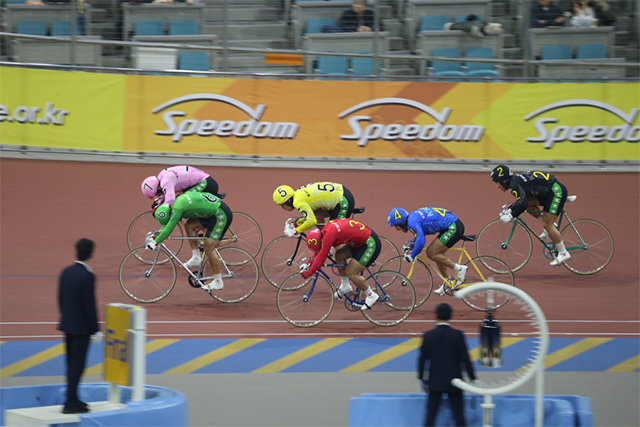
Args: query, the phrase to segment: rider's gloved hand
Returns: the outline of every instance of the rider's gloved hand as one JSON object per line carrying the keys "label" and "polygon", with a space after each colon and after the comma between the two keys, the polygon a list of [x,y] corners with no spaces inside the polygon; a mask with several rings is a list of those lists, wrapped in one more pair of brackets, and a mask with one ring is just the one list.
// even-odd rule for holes
{"label": "rider's gloved hand", "polygon": [[309,270],[312,264],[313,260],[314,259],[310,258],[306,261],[301,263],[300,266],[300,274]]}
{"label": "rider's gloved hand", "polygon": [[513,215],[512,217],[511,209],[506,209],[501,212],[500,219],[503,223],[507,223],[513,220]]}
{"label": "rider's gloved hand", "polygon": [[285,226],[284,233],[287,237],[294,237],[298,235],[298,233],[297,231],[294,223],[289,223]]}
{"label": "rider's gloved hand", "polygon": [[155,250],[157,247],[157,243],[154,238],[153,236],[147,236],[145,242],[147,251],[148,250]]}
{"label": "rider's gloved hand", "polygon": [[404,260],[409,263],[411,263],[415,260],[414,259],[411,255],[412,254],[405,254],[404,256]]}

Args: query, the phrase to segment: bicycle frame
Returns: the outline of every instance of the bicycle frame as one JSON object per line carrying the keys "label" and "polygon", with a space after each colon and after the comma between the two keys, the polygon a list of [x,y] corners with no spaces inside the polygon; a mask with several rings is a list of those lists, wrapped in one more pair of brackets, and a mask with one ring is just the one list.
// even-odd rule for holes
{"label": "bicycle frame", "polygon": [[[536,232],[532,228],[525,220],[519,216],[514,218],[512,230],[506,242],[502,243],[502,248],[506,249],[513,236],[516,225],[518,222],[531,234],[544,245],[547,250],[552,253],[556,252],[555,244],[552,241],[548,242],[540,238]],[[584,240],[573,224],[573,223],[564,209],[559,216],[558,222],[556,227],[560,229],[564,217],[579,238],[582,244],[580,246],[566,247],[567,251],[582,249],[587,249],[588,247]],[[542,210],[527,211],[525,213],[542,213]]]}

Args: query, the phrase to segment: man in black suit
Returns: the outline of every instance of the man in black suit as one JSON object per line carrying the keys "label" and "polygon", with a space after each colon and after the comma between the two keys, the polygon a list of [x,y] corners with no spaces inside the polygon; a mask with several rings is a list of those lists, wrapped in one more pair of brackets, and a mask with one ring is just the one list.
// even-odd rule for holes
{"label": "man in black suit", "polygon": [[[475,380],[475,374],[468,353],[464,335],[461,331],[451,328],[448,323],[452,314],[452,308],[445,302],[436,307],[437,320],[435,329],[425,332],[418,362],[418,377],[421,381],[423,388],[428,394],[426,421],[425,426],[434,426],[436,415],[441,402],[442,394],[447,392],[456,426],[465,426],[462,391],[450,383],[453,378],[462,378],[461,367],[463,363],[471,380]],[[423,379],[426,361],[429,361],[428,374],[428,379]]]}
{"label": "man in black suit", "polygon": [[74,264],[64,269],[59,280],[59,304],[61,315],[61,320],[58,329],[65,333],[67,378],[67,393],[63,413],[67,414],[88,412],[88,405],[78,399],[77,390],[80,379],[85,368],[87,353],[91,336],[99,331],[94,289],[95,285],[95,276],[87,263],[91,258],[94,246],[93,240],[81,239],[76,244],[77,259]]}

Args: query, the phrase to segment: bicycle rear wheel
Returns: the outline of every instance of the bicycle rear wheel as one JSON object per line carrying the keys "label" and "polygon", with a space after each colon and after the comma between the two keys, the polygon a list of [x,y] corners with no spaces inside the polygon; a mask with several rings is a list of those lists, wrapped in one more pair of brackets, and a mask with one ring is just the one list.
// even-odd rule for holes
{"label": "bicycle rear wheel", "polygon": [[[505,262],[495,257],[487,256],[479,256],[472,259],[465,264],[468,268],[466,273],[465,282],[462,286],[472,286],[476,283],[480,283],[490,281],[501,283],[515,287],[515,279],[513,273],[509,268]],[[489,311],[498,309],[506,304],[511,297],[510,293],[490,291],[484,291],[482,292],[473,292],[467,295],[463,300],[468,306],[476,310],[483,311]]]}
{"label": "bicycle rear wheel", "polygon": [[581,219],[573,222],[566,226],[561,233],[566,249],[570,252],[571,258],[563,263],[566,268],[575,273],[583,275],[593,274],[602,270],[610,263],[614,252],[614,243],[611,234],[607,228],[599,222],[588,219]]}
{"label": "bicycle rear wheel", "polygon": [[291,275],[299,272],[300,261],[313,255],[312,251],[307,246],[303,237],[291,238],[284,236],[280,236],[268,244],[263,252],[261,260],[261,265],[262,273],[269,283],[277,288],[287,278]]}
{"label": "bicycle rear wheel", "polygon": [[[127,232],[127,244],[130,251],[145,245],[145,241],[147,233],[154,230],[159,230],[160,226],[153,216],[151,211],[147,211],[137,216],[130,225]],[[171,252],[177,255],[182,247],[184,241],[180,239],[172,240],[172,238],[181,238],[185,235],[180,222],[170,235],[171,239],[168,239],[163,242]],[[155,253],[151,251],[136,253],[136,258],[144,263],[151,264],[155,258]],[[169,258],[165,258],[162,263],[167,262]]]}
{"label": "bicycle rear wheel", "polygon": [[[431,295],[433,287],[433,275],[425,263],[421,259],[416,259],[414,264],[408,263],[404,261],[403,256],[397,256],[390,259],[381,266],[379,270],[388,270],[398,272],[407,277],[411,282],[414,288],[416,295],[416,301],[414,309],[422,305]],[[412,265],[415,265],[410,276]]]}
{"label": "bicycle rear wheel", "polygon": [[[478,235],[476,242],[476,251],[479,256],[492,256],[504,261],[513,273],[524,267],[531,257],[533,247],[531,237],[528,231],[520,223],[515,221],[504,224],[501,220],[496,220],[485,225]],[[498,273],[506,273],[506,271],[495,271]]]}
{"label": "bicycle rear wheel", "polygon": [[[261,229],[257,222],[250,215],[240,212],[233,212],[233,220],[228,230],[220,244],[220,248],[231,247],[236,247],[245,250],[251,257],[255,258],[262,247],[263,237]],[[243,261],[247,262],[248,258]],[[240,263],[241,260],[235,261]]]}
{"label": "bicycle rear wheel", "polygon": [[[257,286],[259,278],[257,263],[245,250],[235,247],[227,247],[218,250],[221,260],[221,271],[224,284],[224,288],[220,290],[212,290],[209,294],[215,299],[224,303],[236,303],[247,299],[255,290]],[[212,277],[213,273],[208,257],[202,268],[204,277]]]}
{"label": "bicycle rear wheel", "polygon": [[[294,274],[284,280],[277,294],[277,304],[279,312],[286,321],[298,327],[311,327],[319,324],[325,320],[331,312],[334,305],[333,288],[329,282],[322,276],[318,276],[316,280],[309,280],[302,286],[297,286],[300,280],[304,281],[299,274]],[[294,284],[289,283],[292,280]]]}
{"label": "bicycle rear wheel", "polygon": [[[416,297],[414,288],[410,280],[400,273],[393,271],[381,270],[368,277],[366,281],[367,285],[375,291],[379,296],[378,301],[374,304],[370,310],[362,311],[363,315],[371,322],[379,326],[394,326],[404,321],[412,312],[416,302]],[[364,292],[357,292],[361,298],[364,298]],[[357,302],[364,303],[364,299]]]}
{"label": "bicycle rear wheel", "polygon": [[[177,275],[176,268],[173,262],[164,250],[156,251],[149,251],[142,247],[133,250],[124,257],[119,269],[119,278],[120,284],[123,290],[128,296],[136,301],[144,303],[149,303],[156,302],[166,297],[175,286]],[[145,258],[149,258],[153,257],[150,264],[141,263],[140,258],[145,251],[149,253]],[[158,254],[158,262],[154,264],[153,261]]]}

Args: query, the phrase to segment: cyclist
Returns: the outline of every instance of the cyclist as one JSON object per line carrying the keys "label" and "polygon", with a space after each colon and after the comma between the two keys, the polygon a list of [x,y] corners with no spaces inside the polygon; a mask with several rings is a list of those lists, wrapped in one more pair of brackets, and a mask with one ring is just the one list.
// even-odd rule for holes
{"label": "cyclist", "polygon": [[368,226],[358,221],[351,219],[339,219],[331,221],[324,226],[323,230],[315,229],[309,232],[306,242],[309,248],[315,252],[311,262],[301,265],[301,276],[306,279],[313,275],[324,263],[332,247],[336,247],[335,257],[337,264],[347,264],[346,267],[338,267],[340,273],[341,283],[339,288],[334,294],[335,298],[342,300],[342,296],[352,291],[352,287],[349,282],[350,279],[359,289],[365,293],[366,298],[361,310],[369,310],[380,297],[366,283],[364,277],[360,274],[376,260],[381,250],[381,242],[376,233]]}
{"label": "cyclist", "polygon": [[328,217],[330,220],[346,218],[352,215],[355,204],[353,194],[341,184],[328,182],[317,182],[308,184],[295,191],[287,185],[281,185],[273,192],[273,200],[277,205],[281,205],[284,210],[291,211],[295,209],[301,212],[302,216],[296,223],[286,223],[284,234],[290,237],[294,237],[312,228],[321,220]]}
{"label": "cyclist", "polygon": [[501,221],[507,223],[527,210],[538,210],[541,205],[543,212],[530,212],[531,215],[541,220],[544,228],[543,234],[539,235],[541,239],[548,236],[554,243],[558,251],[558,255],[550,264],[554,266],[558,266],[572,257],[566,249],[560,233],[555,224],[559,215],[563,210],[568,195],[566,187],[557,180],[553,174],[539,171],[530,171],[514,175],[510,168],[504,165],[498,165],[491,171],[491,179],[502,192],[509,190],[516,199],[515,203],[505,206],[500,216]]}
{"label": "cyclist", "polygon": [[[426,240],[425,235],[440,233],[429,245],[426,250],[427,257],[435,262],[443,277],[448,277],[448,268],[454,270],[457,284],[463,284],[468,267],[453,262],[444,253],[464,236],[464,225],[452,211],[437,207],[425,207],[409,213],[404,208],[393,208],[387,218],[388,224],[397,230],[406,233],[410,231],[414,234],[413,249],[410,253],[405,253],[404,260],[410,263],[421,253],[425,246]],[[435,291],[439,296],[444,294],[446,284],[444,283]]]}
{"label": "cyclist", "polygon": [[[154,210],[159,204],[164,203],[169,205],[173,205],[176,199],[176,192],[182,192],[183,193],[188,191],[209,193],[219,197],[218,192],[218,183],[208,174],[195,167],[182,165],[171,167],[164,169],[156,176],[147,177],[142,183],[141,188],[142,192],[147,198],[152,199],[158,197],[151,206]],[[198,248],[198,242],[195,240],[188,240],[192,251],[192,257],[186,264],[188,268],[198,267],[202,261]]]}
{"label": "cyclist", "polygon": [[214,279],[207,284],[203,284],[202,289],[209,291],[223,289],[224,285],[221,276],[220,261],[216,249],[232,221],[233,215],[229,207],[219,198],[209,193],[193,192],[188,192],[177,197],[173,206],[165,203],[156,208],[153,215],[162,227],[158,235],[146,237],[146,249],[155,250],[158,244],[168,237],[181,219],[188,219],[185,226],[188,236],[195,237],[197,229],[205,228],[204,241],[204,250],[209,260],[213,274]]}

